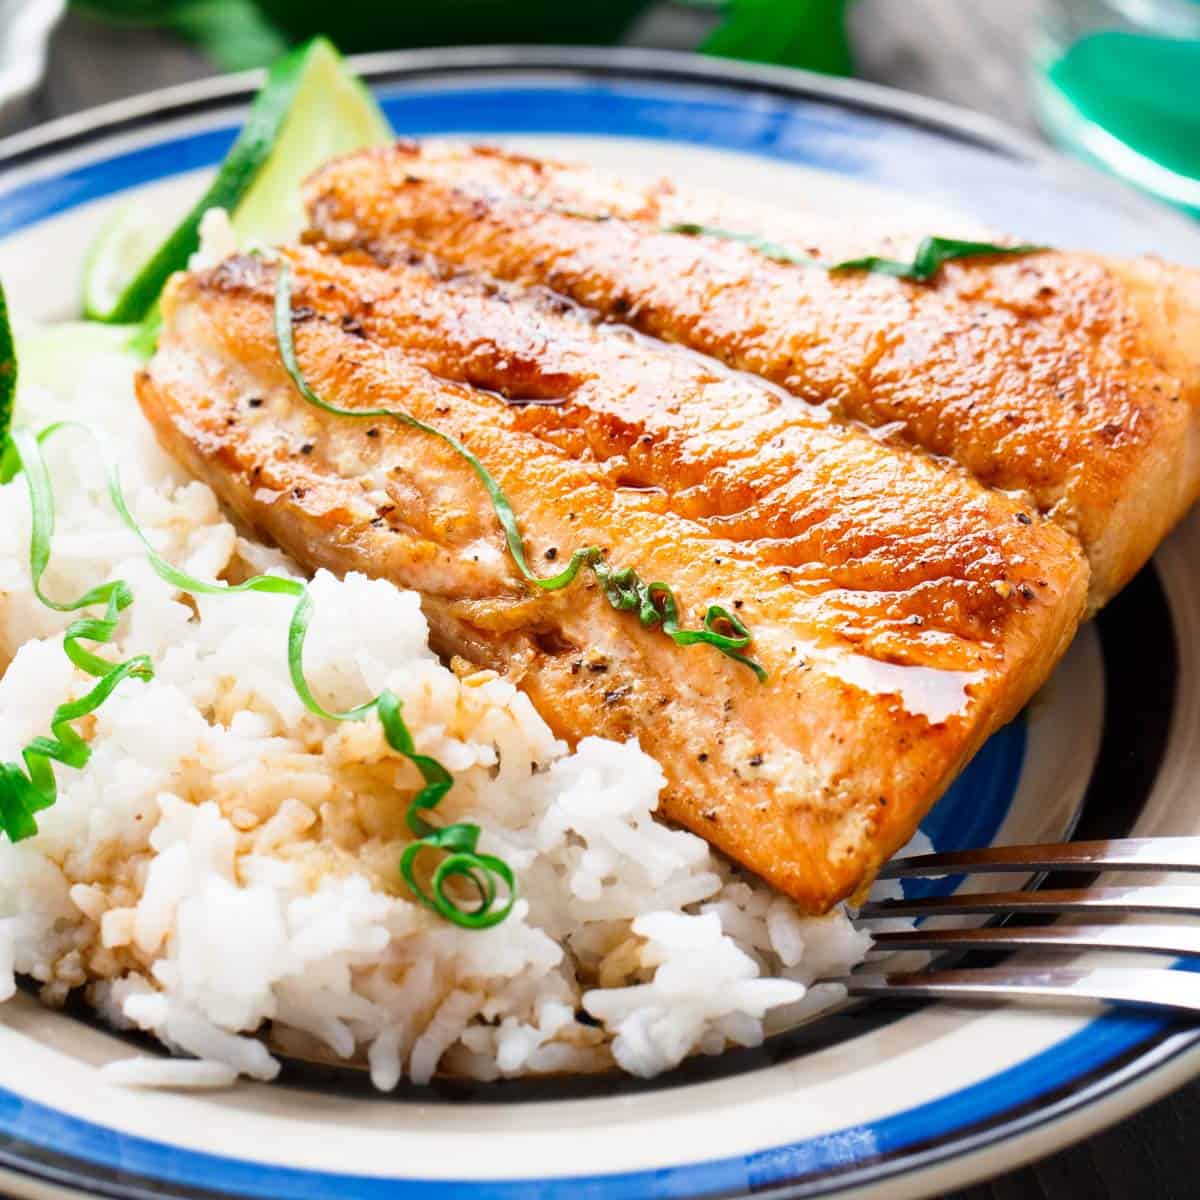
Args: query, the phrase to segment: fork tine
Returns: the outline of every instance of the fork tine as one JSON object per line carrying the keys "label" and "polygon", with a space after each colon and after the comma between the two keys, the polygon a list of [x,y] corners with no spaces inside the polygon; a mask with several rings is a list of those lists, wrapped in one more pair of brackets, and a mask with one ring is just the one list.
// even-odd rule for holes
{"label": "fork tine", "polygon": [[1120,886],[991,893],[958,893],[946,896],[892,899],[865,903],[858,911],[858,918],[960,914],[990,914],[1020,912],[1058,913],[1069,912],[1105,913],[1113,915],[1132,913],[1168,913],[1200,915],[1200,888],[1172,885]]}
{"label": "fork tine", "polygon": [[880,871],[879,878],[900,878],[912,876],[968,873],[976,871],[1099,870],[1200,871],[1200,837],[1154,837],[1037,845],[994,847],[891,859]]}
{"label": "fork tine", "polygon": [[1200,957],[1200,929],[1182,925],[1153,925],[1130,923],[1095,926],[1061,924],[1035,927],[995,926],[961,929],[920,929],[873,932],[874,948],[881,951],[912,950],[981,949],[991,950],[1046,949],[1069,951],[1098,950],[1136,951],[1167,954],[1178,957]]}
{"label": "fork tine", "polygon": [[886,975],[856,974],[838,980],[852,995],[921,998],[966,1001],[1028,1000],[1045,1001],[1098,1001],[1121,1006],[1163,1009],[1200,1016],[1200,975],[1189,972],[1151,968],[1041,969],[1013,966],[1000,967]]}

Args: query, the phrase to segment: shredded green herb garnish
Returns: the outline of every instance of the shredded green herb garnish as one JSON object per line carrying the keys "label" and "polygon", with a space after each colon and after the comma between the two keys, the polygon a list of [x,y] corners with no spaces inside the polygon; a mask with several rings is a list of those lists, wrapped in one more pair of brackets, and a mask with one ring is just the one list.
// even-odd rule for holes
{"label": "shredded green herb garnish", "polygon": [[24,470],[31,511],[30,571],[35,593],[41,603],[57,612],[73,612],[103,604],[104,617],[84,616],[71,623],[64,633],[64,650],[72,664],[100,681],[85,696],[59,706],[50,719],[52,737],[36,736],[22,751],[23,763],[0,763],[0,827],[14,843],[37,833],[36,813],[53,805],[58,797],[53,761],[81,770],[91,758],[91,748],[71,724],[97,710],[121,683],[130,678],[148,680],[154,675],[150,659],[141,655],[122,663],[114,663],[84,648],[83,641],[99,645],[111,642],[122,613],[132,604],[133,596],[126,582],[115,581],[90,590],[74,602],[52,601],[42,590],[42,578],[48,565],[55,518],[53,493],[39,444],[62,426],[52,426],[38,437],[21,427],[11,430],[3,482],[7,482],[14,470]]}
{"label": "shredded green herb garnish", "polygon": [[[330,712],[316,699],[304,673],[302,653],[315,608],[307,583],[277,576],[259,576],[236,585],[206,582],[178,569],[158,554],[128,508],[116,466],[107,466],[107,493],[123,524],[138,538],[155,573],[170,585],[190,594],[213,596],[253,592],[287,596],[296,602],[288,633],[287,656],[291,680],[305,707],[318,717],[335,722],[358,721],[376,713],[388,744],[417,768],[425,784],[410,803],[406,819],[417,840],[406,848],[398,868],[419,902],[463,928],[480,929],[497,925],[510,914],[517,895],[515,876],[502,859],[476,851],[481,827],[464,822],[438,828],[424,819],[452,788],[452,775],[434,758],[417,753],[398,698],[390,690],[347,712]],[[23,472],[30,499],[32,522],[30,561],[35,592],[41,602],[56,611],[69,612],[104,604],[105,616],[80,618],[65,631],[65,651],[74,665],[101,680],[85,697],[59,707],[51,721],[54,738],[36,737],[23,752],[25,771],[18,764],[0,764],[0,825],[13,842],[36,834],[35,813],[53,805],[58,795],[51,759],[80,770],[90,760],[90,747],[69,724],[97,710],[126,678],[152,679],[153,665],[144,655],[116,665],[81,647],[81,640],[101,644],[112,640],[121,615],[134,600],[124,581],[109,582],[67,605],[46,597],[40,583],[49,561],[55,521],[54,495],[40,446],[61,430],[72,429],[97,437],[84,425],[60,422],[37,434],[19,427],[12,431],[8,474],[0,482],[8,482],[18,471]],[[444,852],[426,890],[415,877],[414,862],[425,849]],[[479,899],[474,907],[462,908],[446,889],[454,877],[469,880]],[[507,896],[500,904],[497,880],[505,885]]]}
{"label": "shredded green herb garnish", "polygon": [[774,260],[789,264],[822,267],[826,265],[809,255],[791,250],[782,244],[755,234],[729,230],[720,227],[688,222],[681,222],[662,226],[662,232],[690,236],[706,236],[721,240],[741,243]]}
{"label": "shredded green herb garnish", "polygon": [[544,591],[561,589],[573,582],[583,567],[592,569],[606,598],[615,609],[636,612],[643,628],[659,627],[680,646],[704,643],[753,670],[761,683],[768,677],[761,665],[740,652],[751,643],[748,627],[719,605],[709,605],[701,630],[688,630],[680,627],[677,601],[671,588],[663,582],[644,583],[632,568],[614,569],[606,563],[602,550],[594,545],[574,550],[565,570],[548,578],[539,577],[529,569],[517,517],[502,489],[483,463],[459,439],[400,410],[383,408],[347,409],[321,398],[310,385],[299,364],[294,343],[290,263],[281,258],[278,262],[278,273],[274,299],[274,328],[281,360],[297,392],[310,404],[330,414],[359,419],[393,419],[441,440],[464,459],[484,486],[505,536],[508,550],[523,579]]}
{"label": "shredded green herb garnish", "polygon": [[742,243],[777,262],[820,268],[830,272],[861,271],[887,275],[916,282],[929,282],[948,261],[976,257],[1021,255],[1043,251],[1047,247],[1026,243],[1011,245],[928,236],[921,241],[912,260],[908,262],[872,255],[833,263],[827,263],[763,237],[695,223],[678,223],[664,227],[664,231],[692,236],[705,236]]}
{"label": "shredded green herb garnish", "polygon": [[681,628],[678,621],[678,606],[672,589],[663,582],[644,583],[632,568],[614,569],[601,559],[590,564],[608,601],[616,610],[636,611],[642,626],[648,628],[660,623],[663,631],[681,646],[702,643],[713,646],[729,657],[753,670],[760,682],[765,682],[767,674],[760,664],[739,652],[750,642],[749,630],[738,618],[721,606],[711,605],[707,608],[702,630],[689,630]]}
{"label": "shredded green herb garnish", "polygon": [[829,269],[835,272],[858,270],[889,275],[917,282],[925,282],[932,278],[946,262],[975,257],[1024,255],[1044,251],[1047,247],[1028,243],[1013,245],[1003,245],[987,242],[953,239],[928,235],[920,243],[912,261],[907,263],[878,256],[869,256],[835,263]]}
{"label": "shredded green herb garnish", "polygon": [[468,463],[487,491],[498,519],[504,531],[509,552],[524,580],[544,590],[558,590],[572,583],[582,567],[601,552],[597,548],[589,547],[576,550],[565,569],[553,577],[541,578],[533,573],[527,563],[523,541],[513,509],[494,478],[477,457],[456,438],[400,410],[381,408],[348,409],[324,400],[309,385],[299,365],[294,344],[291,298],[291,268],[286,259],[280,258],[274,304],[274,329],[282,362],[295,387],[308,403],[330,414],[358,419],[393,419],[439,439],[450,447]]}

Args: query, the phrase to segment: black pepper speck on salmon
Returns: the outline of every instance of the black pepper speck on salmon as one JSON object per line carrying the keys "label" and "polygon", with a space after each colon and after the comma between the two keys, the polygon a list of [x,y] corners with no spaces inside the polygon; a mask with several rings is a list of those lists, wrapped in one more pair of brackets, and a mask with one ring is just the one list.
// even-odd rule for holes
{"label": "black pepper speck on salmon", "polygon": [[705,645],[682,647],[609,605],[590,573],[562,592],[537,593],[514,570],[488,498],[468,464],[439,440],[396,422],[331,416],[304,401],[282,368],[271,320],[277,267],[259,258],[236,258],[206,273],[176,277],[164,297],[161,347],[138,382],[138,398],[164,446],[210,485],[244,523],[310,568],[365,572],[421,592],[437,649],[506,672],[562,737],[636,738],[662,764],[667,780],[661,809],[817,913],[860,888],[901,844],[986,736],[1023,706],[1070,641],[1085,603],[1088,569],[1074,542],[1051,522],[1017,520],[1021,507],[949,465],[838,425],[758,379],[607,324],[549,294],[399,262],[382,268],[364,254],[333,255],[311,247],[287,250],[295,275],[295,349],[316,393],[346,408],[399,407],[463,441],[495,477],[519,516],[530,562],[563,561],[580,545],[603,546],[610,562],[674,587],[685,627],[698,627],[708,603],[735,603],[768,681]]}
{"label": "black pepper speck on salmon", "polygon": [[1089,607],[1096,610],[1131,578],[1200,493],[1200,273],[1151,259],[1124,261],[1086,253],[1055,252],[961,260],[945,265],[929,284],[776,262],[751,247],[721,238],[666,232],[673,224],[691,223],[769,237],[828,263],[872,252],[907,258],[884,234],[860,230],[851,237],[827,220],[687,193],[664,181],[644,186],[584,168],[484,148],[404,144],[353,154],[322,169],[308,182],[307,200],[316,233],[334,247],[366,247],[375,255],[432,253],[444,261],[519,282],[548,285],[616,321],[694,349],[773,381],[803,402],[886,431],[891,439],[952,458],[987,486],[1020,494],[1079,539],[1092,567]]}

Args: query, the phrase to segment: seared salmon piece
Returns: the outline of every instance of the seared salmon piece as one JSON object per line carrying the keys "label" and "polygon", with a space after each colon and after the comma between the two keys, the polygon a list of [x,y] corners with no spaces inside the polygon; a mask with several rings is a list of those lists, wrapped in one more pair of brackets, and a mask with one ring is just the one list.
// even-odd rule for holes
{"label": "seared salmon piece", "polygon": [[892,438],[956,460],[984,485],[1019,494],[1079,539],[1092,566],[1090,608],[1097,609],[1135,573],[1200,491],[1200,273],[1150,260],[1123,262],[1091,254],[1051,252],[950,262],[927,284],[858,272],[840,273],[773,261],[755,248],[719,237],[665,232],[681,222],[771,237],[826,263],[870,251],[908,258],[912,249],[860,229],[857,247],[826,221],[680,194],[668,184],[635,185],[588,170],[485,149],[401,144],[336,160],[309,180],[307,199],[315,234],[334,247],[364,246],[383,262],[412,248],[507,280],[547,285],[617,321],[697,350],[772,381],[803,401],[887,431]]}
{"label": "seared salmon piece", "polygon": [[462,441],[497,479],[519,518],[530,562],[551,575],[581,546],[603,547],[608,563],[674,588],[684,628],[698,628],[709,603],[722,604],[745,621],[767,680],[708,645],[682,646],[611,605],[590,570],[562,591],[540,592],[516,573],[485,491],[467,462],[439,439],[393,420],[330,415],[305,401],[284,371],[271,321],[277,266],[249,256],[173,281],[163,299],[164,330],[157,354],[137,382],[140,402],[165,448],[212,486],[241,522],[306,565],[387,578],[421,593],[437,649],[507,673],[563,738],[635,738],[662,763],[668,782],[661,810],[817,913],[865,887],[991,731],[1018,712],[1068,645],[1084,607],[1089,569],[1072,539],[1018,501],[984,489],[955,467],[839,426],[757,378],[594,319],[560,297],[403,263],[382,270],[362,255],[333,256],[303,247],[287,251],[295,272],[293,315],[298,360],[316,393],[345,408],[398,407]]}

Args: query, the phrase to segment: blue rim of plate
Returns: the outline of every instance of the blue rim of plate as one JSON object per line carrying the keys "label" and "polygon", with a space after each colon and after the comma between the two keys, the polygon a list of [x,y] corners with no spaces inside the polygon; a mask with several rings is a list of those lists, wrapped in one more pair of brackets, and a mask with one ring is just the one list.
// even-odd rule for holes
{"label": "blue rim of plate", "polygon": [[[617,134],[737,150],[840,172],[878,183],[920,191],[939,145],[977,170],[1020,179],[1023,191],[1061,192],[1064,180],[1169,231],[1176,218],[985,119],[870,85],[662,52],[491,48],[373,55],[357,61],[399,127],[414,134]],[[1184,1061],[1193,1070],[1200,1036],[1157,1017],[1108,1014],[1051,1048],[968,1088],[864,1126],[732,1158],[657,1170],[584,1177],[484,1181],[375,1178],[290,1169],[196,1152],[114,1132],[0,1090],[0,1165],[17,1173],[111,1196],[384,1196],[403,1186],[408,1195],[436,1200],[465,1191],[499,1200],[525,1195],[603,1198],[762,1195],[797,1197],[825,1195],[902,1176],[1018,1138],[1138,1085],[1146,1103],[1181,1077],[1166,1067]],[[0,144],[0,237],[102,196],[220,160],[238,123],[152,142],[56,173],[36,170],[63,154],[115,135],[143,135],[173,118],[210,114],[248,100],[255,79],[243,77],[176,88],[58,121]],[[1169,606],[1151,568],[1101,615],[1098,625],[1107,681],[1103,740],[1082,811],[1081,835],[1114,837],[1130,829],[1162,761],[1178,669]],[[1135,677],[1145,693],[1146,662],[1157,663],[1156,709],[1130,720]],[[777,1038],[732,1070],[748,1070],[812,1048],[803,1037],[781,1052]],[[901,1017],[911,1005],[862,1005],[876,1024]],[[685,1070],[640,1087],[683,1086],[712,1075]],[[5,188],[5,176],[27,167],[37,176]],[[872,1150],[847,1162],[846,1146],[852,1139]],[[498,1101],[520,1098],[507,1083],[490,1093]],[[481,88],[505,102],[481,110]],[[301,1072],[287,1080],[295,1085],[323,1086]],[[480,1100],[452,1089],[441,1098]],[[556,104],[545,105],[546,86],[555,88]],[[1129,729],[1137,728],[1137,746],[1128,746]],[[1135,626],[1139,640],[1120,635]],[[1009,1167],[1024,1160],[1015,1149]]]}

